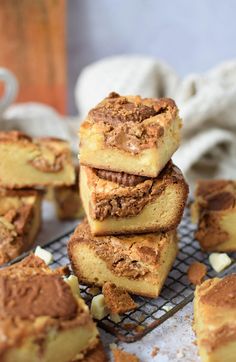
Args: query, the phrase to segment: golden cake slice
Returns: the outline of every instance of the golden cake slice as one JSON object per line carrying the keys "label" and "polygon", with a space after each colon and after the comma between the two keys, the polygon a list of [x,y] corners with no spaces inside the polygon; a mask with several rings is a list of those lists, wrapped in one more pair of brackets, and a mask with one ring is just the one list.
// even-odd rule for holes
{"label": "golden cake slice", "polygon": [[236,251],[236,181],[224,180],[200,180],[197,184],[195,195],[195,200],[191,208],[193,222],[198,224],[195,236],[199,242],[203,250],[210,251],[226,251],[224,252]]}
{"label": "golden cake slice", "polygon": [[106,282],[111,282],[133,294],[141,295],[153,298],[158,296],[169,272],[175,260],[178,248],[176,231],[171,231],[167,233],[156,233],[141,235],[119,236],[105,236],[93,237],[87,221],[83,221],[76,229],[69,241],[68,248],[68,252],[74,273],[76,274],[81,283],[89,285],[103,286]]}
{"label": "golden cake slice", "polygon": [[181,219],[188,193],[188,187],[179,169],[171,163],[170,161],[157,178],[149,178],[114,172],[95,169],[85,166],[81,166],[80,179],[80,185],[81,197],[86,214],[91,228],[91,232],[95,235],[106,235],[153,232],[168,231],[177,227]]}
{"label": "golden cake slice", "polygon": [[83,360],[84,356],[91,350],[95,349],[98,344],[98,331],[89,313],[88,308],[78,294],[73,293],[73,291],[63,278],[61,274],[61,269],[59,272],[50,270],[42,260],[35,256],[31,255],[23,261],[0,271],[0,333],[1,337],[0,342],[0,358],[1,362],[51,362],[55,361],[60,362],[70,362],[76,360]]}
{"label": "golden cake slice", "polygon": [[7,188],[20,188],[40,186],[53,186],[70,185],[75,182],[75,174],[72,162],[72,158],[68,143],[59,139],[53,138],[35,138],[33,139],[22,133],[17,131],[3,132],[0,132],[0,155],[1,159],[0,168],[0,186]]}
{"label": "golden cake slice", "polygon": [[194,302],[194,327],[197,337],[197,342],[201,358],[203,362],[235,362],[236,358],[236,274],[232,274],[221,279],[217,278],[207,280],[202,284],[196,288]]}
{"label": "golden cake slice", "polygon": [[80,218],[84,217],[84,212],[79,192],[79,166],[77,166],[75,170],[76,176],[76,180],[74,184],[70,186],[62,186],[53,188],[53,196],[52,198],[56,207],[57,217],[62,220],[71,220]]}
{"label": "golden cake slice", "polygon": [[35,190],[8,190],[0,189],[0,264],[3,264],[15,258],[25,251],[31,248],[41,225],[41,204],[43,193]]}
{"label": "golden cake slice", "polygon": [[82,124],[80,128],[80,163],[95,168],[103,169],[150,177],[156,177],[170,159],[180,144],[180,138],[181,120],[178,114],[178,109],[174,101],[166,98],[156,99],[147,98],[143,99],[138,96],[121,96],[113,92],[93,109],[89,112],[88,116]]}

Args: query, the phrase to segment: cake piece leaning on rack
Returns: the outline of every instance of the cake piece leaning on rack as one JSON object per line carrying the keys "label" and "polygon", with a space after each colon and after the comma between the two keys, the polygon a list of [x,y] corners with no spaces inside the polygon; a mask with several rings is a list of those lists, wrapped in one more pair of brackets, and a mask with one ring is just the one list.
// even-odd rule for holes
{"label": "cake piece leaning on rack", "polygon": [[41,225],[41,204],[43,195],[43,191],[29,189],[21,190],[12,190],[0,189],[0,264],[3,264],[15,258],[25,251],[29,250],[33,245]]}
{"label": "cake piece leaning on rack", "polygon": [[202,249],[206,251],[214,251],[229,252],[236,251],[236,181],[230,180],[199,180],[196,187],[195,195],[195,199],[191,209],[193,222],[197,223],[197,230],[195,236],[199,242]]}

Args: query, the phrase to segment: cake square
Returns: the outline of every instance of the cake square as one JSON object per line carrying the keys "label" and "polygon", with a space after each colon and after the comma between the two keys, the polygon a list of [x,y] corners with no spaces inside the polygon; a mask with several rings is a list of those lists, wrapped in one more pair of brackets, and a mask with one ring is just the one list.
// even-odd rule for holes
{"label": "cake square", "polygon": [[158,99],[144,98],[137,96],[121,96],[113,92],[93,109],[89,113],[87,117],[80,127],[80,164],[96,168],[150,177],[156,177],[167,163],[177,149],[180,143],[180,131],[182,123],[178,113],[178,108],[173,100],[165,98]]}
{"label": "cake square", "polygon": [[79,192],[79,165],[75,169],[76,179],[75,183],[70,186],[61,186],[53,188],[53,194],[52,198],[56,207],[56,211],[57,215],[60,220],[69,220],[78,219],[84,217],[84,211],[82,205],[82,203]]}
{"label": "cake square", "polygon": [[75,181],[75,174],[73,165],[71,152],[68,143],[62,140],[54,138],[32,138],[18,131],[10,131],[8,132],[0,131],[0,155],[1,159],[0,170],[0,187],[7,188],[22,188],[51,186],[72,185]]}
{"label": "cake square", "polygon": [[154,298],[158,296],[161,290],[167,276],[175,260],[178,249],[176,230],[165,233],[154,233],[142,235],[116,236],[102,236],[94,237],[91,233],[88,222],[85,220],[77,227],[68,244],[68,253],[74,273],[76,274],[81,283],[88,285],[102,286],[107,282],[114,283],[116,286],[124,289],[130,293]]}
{"label": "cake square", "polygon": [[106,235],[155,232],[167,231],[176,228],[181,220],[188,193],[188,187],[180,170],[170,161],[157,178],[149,178],[114,172],[95,169],[85,166],[81,166],[80,177],[80,188],[82,201],[91,229],[92,235]]}
{"label": "cake square", "polygon": [[222,279],[218,278],[210,279],[206,281],[196,288],[194,302],[194,327],[197,337],[197,342],[201,358],[203,362],[234,362],[236,354],[236,274],[226,276]]}
{"label": "cake square", "polygon": [[69,362],[77,360],[86,360],[86,354],[90,351],[94,350],[98,344],[98,331],[89,313],[88,308],[78,294],[73,293],[72,289],[66,282],[61,275],[61,270],[60,272],[50,270],[45,263],[36,256],[31,255],[25,260],[10,267],[0,270],[0,287],[1,291],[0,296],[0,331],[1,335],[0,346],[0,354],[2,362],[33,362],[46,361]]}
{"label": "cake square", "polygon": [[195,199],[191,209],[193,222],[197,223],[197,230],[195,236],[199,242],[203,250],[210,251],[218,251],[227,252],[236,251],[236,182],[231,180],[199,180],[196,187],[195,195]]}
{"label": "cake square", "polygon": [[43,194],[43,192],[34,190],[10,190],[0,189],[0,264],[3,264],[15,258],[25,251],[32,247],[41,225],[41,205]]}

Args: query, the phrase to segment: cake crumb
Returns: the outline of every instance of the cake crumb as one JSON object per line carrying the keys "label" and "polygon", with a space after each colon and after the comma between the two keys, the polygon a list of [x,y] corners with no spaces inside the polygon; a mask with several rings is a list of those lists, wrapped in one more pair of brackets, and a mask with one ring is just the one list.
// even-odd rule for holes
{"label": "cake crumb", "polygon": [[189,281],[194,285],[199,285],[203,282],[204,278],[205,277],[207,272],[207,268],[205,264],[198,262],[193,262],[189,267],[187,272]]}
{"label": "cake crumb", "polygon": [[136,324],[134,323],[125,323],[124,326],[125,329],[129,331],[134,330],[136,328]]}
{"label": "cake crumb", "polygon": [[98,295],[100,292],[100,288],[96,287],[91,287],[89,288],[88,289],[88,293],[89,293],[94,296]]}
{"label": "cake crumb", "polygon": [[117,348],[113,349],[112,350],[113,355],[114,359],[114,362],[140,362],[140,361],[136,355],[128,353],[124,351]]}
{"label": "cake crumb", "polygon": [[152,352],[151,351],[151,356],[154,357],[157,355],[160,350],[161,349],[156,346],[154,346]]}
{"label": "cake crumb", "polygon": [[178,359],[183,358],[185,355],[183,351],[182,350],[178,350],[176,356]]}
{"label": "cake crumb", "polygon": [[103,286],[103,287],[102,291],[104,296],[106,305],[111,313],[114,314],[122,314],[129,311],[133,310],[137,308],[137,305],[133,300],[125,289],[117,287],[116,285],[110,282],[106,282]]}
{"label": "cake crumb", "polygon": [[142,333],[145,329],[145,327],[141,325],[137,325],[135,328],[135,331],[138,333]]}

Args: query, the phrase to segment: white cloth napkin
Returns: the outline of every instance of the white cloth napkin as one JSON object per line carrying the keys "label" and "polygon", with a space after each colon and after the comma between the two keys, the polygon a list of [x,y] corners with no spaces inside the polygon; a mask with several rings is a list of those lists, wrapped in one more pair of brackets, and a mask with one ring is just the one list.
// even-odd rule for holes
{"label": "white cloth napkin", "polygon": [[192,74],[182,79],[166,64],[152,58],[137,56],[116,56],[99,61],[88,66],[83,70],[77,82],[75,93],[77,104],[81,118],[84,118],[89,109],[97,103],[111,91],[115,91],[123,95],[134,94],[139,94],[144,97],[173,97],[180,109],[180,114],[184,121],[182,145],[173,158],[176,163],[186,175],[189,181],[193,182],[196,178],[236,178],[236,61],[229,61],[203,74]]}
{"label": "white cloth napkin", "polygon": [[194,182],[198,178],[236,178],[236,61],[229,61],[203,74],[192,74],[182,79],[166,64],[151,58],[139,56],[119,56],[105,59],[88,66],[83,70],[78,79],[75,91],[75,95],[80,117],[71,118],[67,117],[65,119],[50,107],[37,103],[28,103],[13,105],[6,110],[0,122],[0,129],[18,129],[26,132],[34,136],[52,136],[62,138],[71,142],[74,154],[78,153],[78,142],[77,131],[79,127],[79,121],[85,117],[89,109],[95,105],[111,91],[115,91],[123,95],[132,94],[139,94],[144,97],[173,97],[179,107],[184,124],[182,145],[173,158],[174,162],[181,168],[190,183]]}

